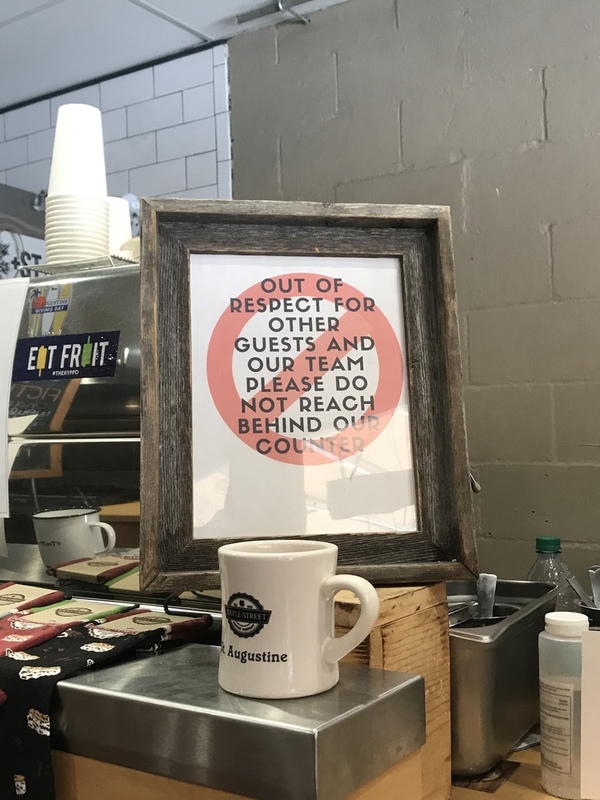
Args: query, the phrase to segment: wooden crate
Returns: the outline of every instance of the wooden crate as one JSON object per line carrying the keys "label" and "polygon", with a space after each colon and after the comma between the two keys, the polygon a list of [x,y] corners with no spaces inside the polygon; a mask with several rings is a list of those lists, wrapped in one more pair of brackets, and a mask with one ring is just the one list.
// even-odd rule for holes
{"label": "wooden crate", "polygon": [[[426,742],[422,750],[422,778],[423,800],[449,800],[451,787],[450,678],[448,621],[445,584],[439,583],[426,586],[412,586],[379,588],[380,608],[379,619],[369,637],[344,658],[344,662],[422,675],[425,680],[426,702]],[[341,634],[355,623],[359,613],[359,601],[349,592],[340,592],[336,599],[336,631]],[[398,800],[404,796],[399,791]]]}
{"label": "wooden crate", "polygon": [[[250,800],[245,796],[187,783],[177,780],[91,759],[68,753],[53,750],[56,800],[148,800],[164,800],[169,797],[178,800]],[[348,796],[346,800],[422,800],[421,785],[421,749],[411,754],[382,774]],[[398,795],[397,786],[402,786],[402,793]]]}
{"label": "wooden crate", "polygon": [[103,506],[100,510],[100,519],[105,522],[109,523],[114,529],[116,534],[116,546],[123,548],[134,548],[139,547],[140,537],[140,528],[139,524],[140,514],[140,501]]}

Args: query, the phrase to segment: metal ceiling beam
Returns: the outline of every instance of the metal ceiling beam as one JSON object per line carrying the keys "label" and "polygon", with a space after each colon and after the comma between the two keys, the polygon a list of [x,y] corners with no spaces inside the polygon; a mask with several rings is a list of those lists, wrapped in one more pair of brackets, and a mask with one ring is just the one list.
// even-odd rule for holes
{"label": "metal ceiling beam", "polygon": [[145,0],[129,0],[129,2],[151,13],[161,19],[201,39],[205,42],[213,42],[212,38],[183,22],[177,18],[157,8]]}
{"label": "metal ceiling beam", "polygon": [[236,23],[243,24],[267,16],[283,12],[289,12],[297,21],[308,25],[309,19],[300,15],[299,13],[293,10],[295,6],[302,5],[307,0],[274,0],[274,1],[251,11],[245,12],[236,16]]}
{"label": "metal ceiling beam", "polygon": [[44,239],[44,226],[45,216],[38,200],[39,196],[34,193],[0,183],[0,230],[5,230],[13,233],[40,238]]}
{"label": "metal ceiling beam", "polygon": [[0,21],[0,28],[15,23],[39,13],[51,7],[57,6],[66,0],[48,0],[48,1],[32,9],[26,10]]}

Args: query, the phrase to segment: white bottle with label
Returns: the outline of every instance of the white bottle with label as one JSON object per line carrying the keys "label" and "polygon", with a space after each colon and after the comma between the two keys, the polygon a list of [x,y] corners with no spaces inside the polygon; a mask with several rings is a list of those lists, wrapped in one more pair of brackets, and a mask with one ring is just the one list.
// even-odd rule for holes
{"label": "white bottle with label", "polygon": [[542,786],[550,795],[571,800],[580,800],[581,690],[581,635],[589,626],[589,619],[583,614],[568,612],[552,612],[545,615],[545,631],[539,635],[540,719],[541,734]]}

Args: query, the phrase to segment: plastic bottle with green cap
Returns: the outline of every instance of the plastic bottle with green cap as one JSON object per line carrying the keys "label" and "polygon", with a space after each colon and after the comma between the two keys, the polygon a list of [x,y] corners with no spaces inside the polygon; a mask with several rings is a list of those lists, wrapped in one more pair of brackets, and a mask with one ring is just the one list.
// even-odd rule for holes
{"label": "plastic bottle with green cap", "polygon": [[536,537],[536,560],[527,575],[527,580],[552,583],[560,587],[556,605],[556,611],[577,611],[581,610],[575,605],[576,594],[568,582],[567,577],[572,575],[562,559],[560,538],[555,536]]}

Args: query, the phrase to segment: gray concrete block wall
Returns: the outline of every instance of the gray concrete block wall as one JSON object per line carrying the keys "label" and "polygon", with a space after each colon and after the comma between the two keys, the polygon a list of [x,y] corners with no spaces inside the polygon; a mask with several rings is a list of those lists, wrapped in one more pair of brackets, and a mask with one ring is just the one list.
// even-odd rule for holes
{"label": "gray concrete block wall", "polygon": [[119,196],[130,192],[139,196],[156,196],[160,195],[227,199],[231,197],[231,156],[226,45],[216,47],[74,91],[0,115],[0,181],[35,193],[48,186],[54,131],[58,109],[63,103],[80,102],[94,105],[102,110],[106,165],[109,194]]}
{"label": "gray concrete block wall", "polygon": [[481,567],[507,577],[522,578],[534,557],[534,537],[545,533],[562,536],[566,558],[583,579],[585,567],[600,560],[600,232],[600,114],[596,97],[600,74],[600,7],[595,0],[474,0],[466,5],[458,0],[351,0],[313,15],[309,26],[283,25],[243,35],[229,42],[235,198],[449,204],[452,211],[470,459],[484,490],[475,503]]}

